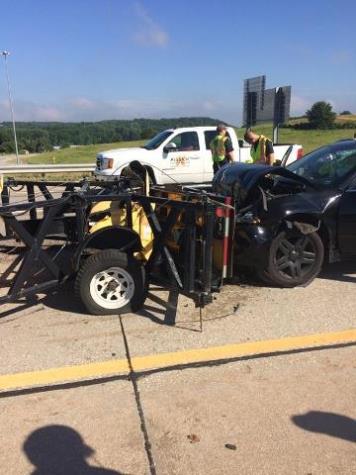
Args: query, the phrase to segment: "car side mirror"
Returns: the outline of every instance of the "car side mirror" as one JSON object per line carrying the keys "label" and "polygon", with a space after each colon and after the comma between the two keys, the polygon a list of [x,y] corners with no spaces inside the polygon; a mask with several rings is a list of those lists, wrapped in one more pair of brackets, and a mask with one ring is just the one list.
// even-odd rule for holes
{"label": "car side mirror", "polygon": [[170,143],[165,146],[164,145],[163,151],[166,153],[172,152],[177,150],[177,145],[173,142]]}

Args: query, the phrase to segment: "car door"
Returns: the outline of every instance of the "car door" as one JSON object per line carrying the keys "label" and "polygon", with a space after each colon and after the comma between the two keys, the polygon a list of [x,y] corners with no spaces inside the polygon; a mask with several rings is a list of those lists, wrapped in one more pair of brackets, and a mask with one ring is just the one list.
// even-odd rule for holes
{"label": "car door", "polygon": [[201,154],[201,148],[199,142],[198,133],[195,131],[187,131],[176,134],[163,148],[163,160],[165,165],[162,169],[166,176],[163,180],[168,184],[170,181],[168,176],[172,177],[172,182],[176,181],[180,183],[198,183],[203,181],[204,169]]}
{"label": "car door", "polygon": [[212,155],[210,147],[212,140],[216,137],[217,133],[216,129],[212,130],[208,130],[204,131],[205,153],[205,181],[212,181],[213,177],[213,164]]}
{"label": "car door", "polygon": [[356,175],[349,186],[345,191],[340,200],[338,219],[338,239],[340,252],[345,255],[356,255]]}

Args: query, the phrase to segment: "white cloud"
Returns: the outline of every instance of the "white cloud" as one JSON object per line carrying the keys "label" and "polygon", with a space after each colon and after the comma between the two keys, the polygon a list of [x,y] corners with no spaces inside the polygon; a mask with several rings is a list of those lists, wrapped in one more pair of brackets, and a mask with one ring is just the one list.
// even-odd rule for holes
{"label": "white cloud", "polygon": [[338,110],[338,102],[332,99],[328,98],[327,99],[326,97],[325,102],[329,103],[332,107],[334,111]]}
{"label": "white cloud", "polygon": [[[65,120],[65,116],[61,110],[59,106],[51,105],[45,105],[32,102],[28,101],[15,101],[13,105],[14,105],[14,115],[16,121],[61,121]],[[10,109],[9,105],[7,101],[2,101],[0,104],[0,115],[3,121],[10,121],[11,119]]]}
{"label": "white cloud", "polygon": [[76,97],[78,98],[74,98],[70,101],[73,106],[78,109],[82,109],[87,110],[93,109],[95,107],[95,103],[91,100],[84,97]]}
{"label": "white cloud", "polygon": [[347,110],[356,111],[356,94],[352,95],[352,93],[344,91],[346,92],[342,94],[333,94],[329,92],[328,95],[324,95],[320,94],[311,96],[301,96],[292,94],[291,103],[291,116],[297,116],[304,115],[307,110],[311,108],[314,103],[320,101],[324,101],[331,104],[332,107],[335,112],[339,112],[343,110]]}
{"label": "white cloud", "polygon": [[314,103],[320,101],[324,101],[331,104],[333,110],[337,111],[339,107],[338,102],[333,99],[329,98],[323,98],[319,96],[311,97],[304,97],[297,95],[292,94],[291,103],[291,116],[300,116],[305,114],[307,110],[311,108]]}
{"label": "white cloud", "polygon": [[[141,99],[120,98],[109,101],[100,100],[84,97],[70,97],[57,103],[51,103],[43,104],[35,102],[16,100],[14,104],[16,121],[96,121],[114,119],[155,118],[172,117],[207,116],[222,120],[230,121],[235,124],[239,123],[241,114],[238,103],[234,104],[206,98],[198,100],[191,99],[184,100],[168,100],[159,98]],[[1,120],[7,121],[11,120],[10,110],[7,101],[5,100],[0,103],[0,114]]]}
{"label": "white cloud", "polygon": [[148,13],[144,6],[139,2],[135,2],[135,12],[141,23],[139,31],[134,35],[134,39],[136,43],[145,46],[151,46],[164,47],[168,44],[169,40],[169,36],[167,32],[162,29],[153,19]]}
{"label": "white cloud", "polygon": [[62,120],[62,114],[60,110],[56,107],[48,106],[36,106],[34,111],[35,119],[33,120],[54,121],[58,121]]}

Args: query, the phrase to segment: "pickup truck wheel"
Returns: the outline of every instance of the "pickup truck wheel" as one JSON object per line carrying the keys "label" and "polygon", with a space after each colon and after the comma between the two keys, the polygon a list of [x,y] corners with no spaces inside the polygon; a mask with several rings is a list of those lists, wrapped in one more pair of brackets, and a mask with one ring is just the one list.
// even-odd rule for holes
{"label": "pickup truck wheel", "polygon": [[[131,187],[141,187],[143,183],[143,177],[138,173],[133,170],[129,167],[125,167],[122,171],[120,176],[123,177],[128,178],[130,181]],[[150,167],[146,166],[144,167],[146,168],[149,178],[150,185],[155,185],[157,182],[153,171]]]}
{"label": "pickup truck wheel", "polygon": [[324,254],[324,246],[318,234],[314,232],[306,235],[299,233],[290,233],[283,231],[277,235],[270,246],[268,268],[261,274],[265,282],[269,281],[273,284],[282,287],[292,287],[309,284],[319,273],[323,262]]}
{"label": "pickup truck wheel", "polygon": [[76,293],[89,313],[96,315],[100,315],[119,314],[138,311],[143,305],[147,294],[147,288],[144,267],[137,260],[130,256],[117,250],[109,249],[97,253],[87,258],[77,275],[75,286]]}

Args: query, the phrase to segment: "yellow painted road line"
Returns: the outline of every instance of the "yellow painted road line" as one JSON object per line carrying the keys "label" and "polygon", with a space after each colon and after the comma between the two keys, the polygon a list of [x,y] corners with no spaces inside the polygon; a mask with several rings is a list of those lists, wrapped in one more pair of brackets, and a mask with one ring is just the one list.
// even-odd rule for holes
{"label": "yellow painted road line", "polygon": [[132,361],[132,365],[135,371],[141,371],[156,368],[163,368],[171,366],[209,361],[215,361],[239,357],[256,355],[268,353],[277,353],[282,351],[293,350],[345,343],[356,342],[356,329],[349,330],[338,332],[290,337],[280,339],[241,343],[215,347],[204,348],[192,350],[187,350],[179,352],[159,354],[150,356],[135,357]]}
{"label": "yellow painted road line", "polygon": [[[189,364],[210,362],[247,356],[256,356],[266,354],[275,354],[286,351],[309,349],[332,345],[356,343],[356,329],[350,329],[344,331],[301,336],[270,340],[232,344],[216,347],[204,348],[152,355],[135,357],[131,359],[132,368],[135,372],[172,367]],[[126,375],[131,371],[127,359],[120,360],[111,360],[81,365],[5,375],[0,376],[0,391],[7,391],[17,389],[24,389],[39,386],[44,386],[61,383],[67,383],[100,378],[117,375]]]}
{"label": "yellow painted road line", "polygon": [[0,376],[0,390],[9,390],[19,388],[25,388],[37,386],[45,386],[58,383],[69,382],[91,379],[108,375],[121,374],[127,374],[129,371],[129,366],[127,360],[111,360],[107,361],[91,363],[66,367],[60,367],[44,370],[6,375]]}

